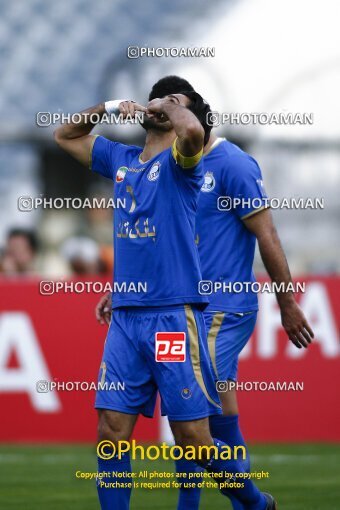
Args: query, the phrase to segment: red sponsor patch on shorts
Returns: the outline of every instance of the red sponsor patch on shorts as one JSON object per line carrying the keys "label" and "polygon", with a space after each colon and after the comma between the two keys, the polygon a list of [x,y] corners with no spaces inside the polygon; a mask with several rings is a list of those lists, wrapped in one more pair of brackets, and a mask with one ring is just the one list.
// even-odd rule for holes
{"label": "red sponsor patch on shorts", "polygon": [[186,362],[186,332],[157,332],[155,336],[155,360],[158,362]]}

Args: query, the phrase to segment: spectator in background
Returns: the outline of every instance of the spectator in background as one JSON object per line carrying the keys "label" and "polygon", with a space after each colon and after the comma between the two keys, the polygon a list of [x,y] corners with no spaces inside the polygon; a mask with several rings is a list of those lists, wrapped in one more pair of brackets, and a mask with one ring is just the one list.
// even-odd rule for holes
{"label": "spectator in background", "polygon": [[[97,207],[92,207],[86,210],[87,231],[90,236],[97,241],[100,247],[100,258],[102,262],[103,271],[110,274],[113,272],[113,256],[112,235],[113,207],[107,207],[103,206]],[[109,204],[113,197],[111,187],[101,183],[94,183],[89,190],[89,195],[93,202],[93,204],[96,199],[98,204]]]}
{"label": "spectator in background", "polygon": [[105,273],[107,269],[101,258],[100,249],[97,243],[93,239],[83,236],[68,238],[63,244],[61,251],[63,256],[69,264],[74,274],[78,275],[91,274],[98,274]]}
{"label": "spectator in background", "polygon": [[[93,206],[85,210],[86,216],[86,228],[89,236],[96,240],[100,245],[112,248],[112,233],[113,207],[104,206],[112,203],[112,187],[102,183],[95,183],[90,186],[88,192],[90,201],[92,202]],[[94,206],[97,202],[98,207]]]}
{"label": "spectator in background", "polygon": [[4,250],[0,260],[0,269],[1,273],[7,276],[16,276],[20,275],[29,276],[36,274],[36,260],[39,247],[36,235],[33,231],[20,228],[13,228],[8,233]]}

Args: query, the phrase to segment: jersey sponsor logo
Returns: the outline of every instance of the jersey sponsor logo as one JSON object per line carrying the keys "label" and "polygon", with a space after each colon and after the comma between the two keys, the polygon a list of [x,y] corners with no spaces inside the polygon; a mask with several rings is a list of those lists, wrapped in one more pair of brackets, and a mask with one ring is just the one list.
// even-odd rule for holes
{"label": "jersey sponsor logo", "polygon": [[186,332],[157,332],[155,335],[155,360],[158,362],[186,362]]}
{"label": "jersey sponsor logo", "polygon": [[119,168],[116,175],[116,182],[119,183],[123,181],[125,177],[126,173],[128,170],[128,168],[124,166],[123,166]]}
{"label": "jersey sponsor logo", "polygon": [[120,238],[136,239],[139,238],[151,238],[155,241],[156,235],[156,229],[154,225],[153,226],[149,225],[149,218],[146,218],[144,221],[139,217],[133,225],[128,221],[119,223],[118,228],[117,237]]}
{"label": "jersey sponsor logo", "polygon": [[207,171],[204,177],[204,182],[201,188],[201,191],[206,192],[210,192],[215,188],[216,182],[215,178],[213,174],[214,173]]}
{"label": "jersey sponsor logo", "polygon": [[153,164],[149,172],[148,173],[147,177],[149,181],[153,181],[152,182],[157,180],[160,174],[160,169],[161,163],[159,162],[155,162],[157,163]]}

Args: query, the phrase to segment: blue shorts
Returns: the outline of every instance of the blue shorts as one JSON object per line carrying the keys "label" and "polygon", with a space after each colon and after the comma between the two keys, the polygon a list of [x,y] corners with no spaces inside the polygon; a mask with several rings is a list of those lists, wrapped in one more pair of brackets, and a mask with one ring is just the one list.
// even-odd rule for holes
{"label": "blue shorts", "polygon": [[[160,394],[163,412],[173,421],[189,421],[220,413],[220,405],[211,368],[207,345],[206,331],[203,312],[188,305],[178,305],[170,307],[144,308],[140,307],[114,309],[105,345],[99,376],[100,387],[97,392],[95,405],[96,409],[106,409],[131,414],[142,414],[152,417],[158,389]],[[170,333],[164,336],[157,333]]]}
{"label": "blue shorts", "polygon": [[213,370],[217,380],[225,381],[228,380],[237,381],[238,360],[238,356],[250,338],[254,330],[257,316],[257,311],[240,314],[224,312],[205,312],[204,315],[208,338],[208,347]]}

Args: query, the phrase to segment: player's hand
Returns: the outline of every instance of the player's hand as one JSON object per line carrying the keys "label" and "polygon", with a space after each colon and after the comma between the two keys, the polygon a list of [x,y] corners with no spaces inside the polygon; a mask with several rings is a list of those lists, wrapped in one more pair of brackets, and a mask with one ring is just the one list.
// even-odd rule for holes
{"label": "player's hand", "polygon": [[108,325],[110,324],[112,309],[112,297],[110,291],[109,293],[103,296],[102,297],[98,303],[95,309],[95,313],[97,321],[102,325],[106,324]]}
{"label": "player's hand", "polygon": [[134,118],[137,111],[146,113],[147,112],[147,108],[135,102],[131,101],[124,101],[119,104],[119,112],[123,114],[123,118],[125,118],[128,116],[132,118]]}
{"label": "player's hand", "polygon": [[163,98],[159,99],[160,98],[156,98],[149,102],[147,106],[147,113],[148,117],[152,118],[156,117],[159,120],[163,122],[167,121],[168,119],[164,112],[164,106],[172,102],[171,100]]}
{"label": "player's hand", "polygon": [[287,304],[281,306],[281,315],[282,325],[286,332],[289,338],[292,342],[297,348],[307,348],[314,338],[314,334],[303,313],[301,309],[294,299]]}

